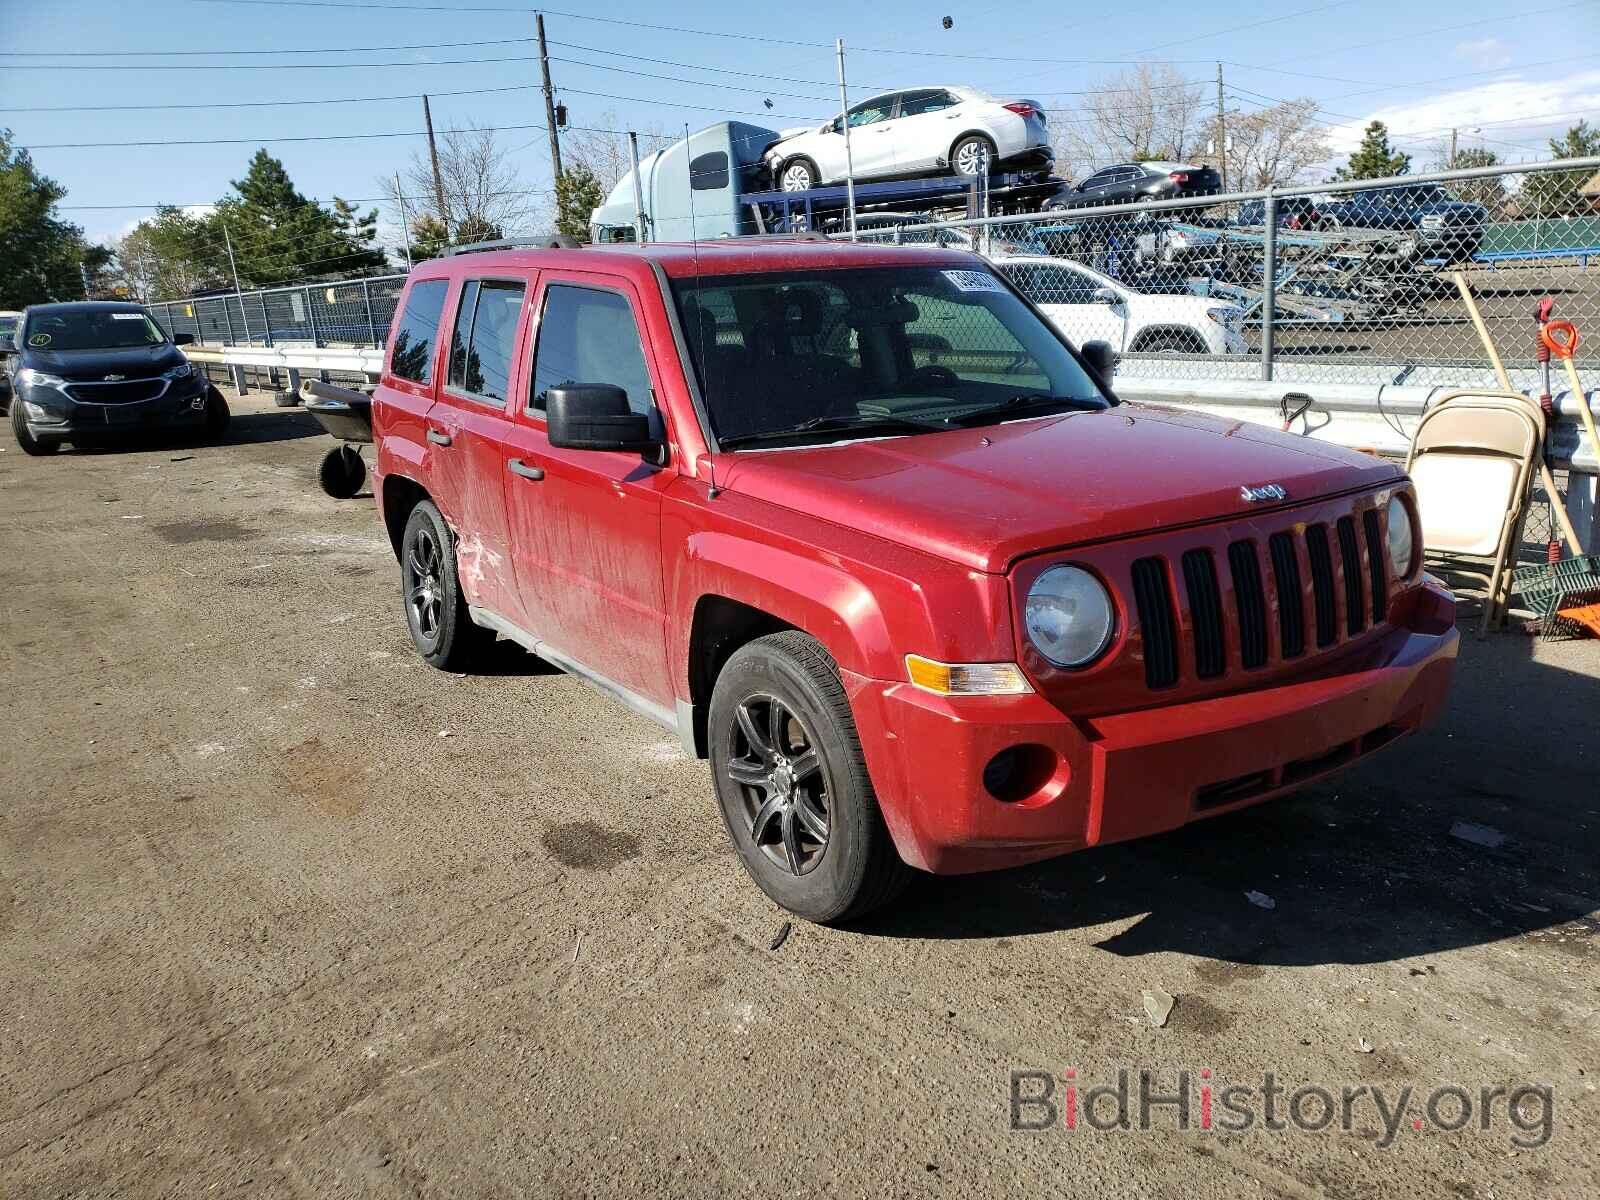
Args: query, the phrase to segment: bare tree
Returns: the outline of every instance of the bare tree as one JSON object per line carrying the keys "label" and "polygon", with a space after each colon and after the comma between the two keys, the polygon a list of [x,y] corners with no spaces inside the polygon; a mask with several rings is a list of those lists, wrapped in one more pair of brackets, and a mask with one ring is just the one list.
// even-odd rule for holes
{"label": "bare tree", "polygon": [[401,176],[406,198],[402,209],[392,176],[379,180],[397,224],[407,217],[412,228],[424,216],[444,217],[454,240],[477,240],[529,232],[548,222],[549,200],[526,182],[491,129],[472,124],[464,128],[451,128],[439,134],[438,153],[445,212],[439,215],[431,163],[425,149],[416,149]]}
{"label": "bare tree", "polygon": [[[595,118],[596,126],[589,128],[569,128],[561,133],[563,166],[583,165],[593,174],[606,196],[631,169],[630,151],[626,134],[603,131],[620,128],[619,117],[608,111]],[[653,123],[637,131],[641,158],[677,139],[662,132],[658,124]]]}
{"label": "bare tree", "polygon": [[[1327,160],[1330,152],[1326,128],[1315,119],[1319,108],[1314,100],[1305,98],[1276,104],[1253,112],[1229,111],[1226,116],[1227,147],[1227,174],[1230,185],[1245,191],[1293,183],[1307,170]],[[1206,126],[1205,137],[1215,143],[1216,125],[1214,117]]]}
{"label": "bare tree", "polygon": [[1084,164],[1085,168],[1113,162],[1147,159],[1183,159],[1194,153],[1203,128],[1204,89],[1171,66],[1143,64],[1095,82],[1078,111],[1057,116],[1055,136],[1058,163]]}

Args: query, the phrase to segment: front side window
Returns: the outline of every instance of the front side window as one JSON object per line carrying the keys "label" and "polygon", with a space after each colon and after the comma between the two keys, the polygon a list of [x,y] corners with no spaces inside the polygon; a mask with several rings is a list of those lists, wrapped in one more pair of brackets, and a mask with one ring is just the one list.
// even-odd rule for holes
{"label": "front side window", "polygon": [[1104,408],[1110,403],[1054,332],[986,268],[874,267],[690,278],[674,281],[673,292],[713,430],[722,445],[802,443],[884,433],[927,432],[1075,408]]}
{"label": "front side window", "polygon": [[391,374],[425,386],[431,382],[433,349],[438,336],[448,285],[446,280],[428,280],[415,283],[412,287],[401,315],[392,335]]}
{"label": "front side window", "polygon": [[633,412],[649,414],[654,410],[651,385],[637,324],[628,300],[618,293],[574,285],[553,284],[546,289],[543,313],[539,323],[530,404],[537,411],[545,410],[547,388],[567,383],[608,384],[623,388]]}
{"label": "front side window", "polygon": [[853,128],[882,122],[891,119],[896,96],[888,95],[864,102],[849,111],[849,125]]}
{"label": "front side window", "polygon": [[1068,267],[1049,264],[1017,263],[997,268],[1030,300],[1037,305],[1093,304],[1096,285],[1092,279]]}
{"label": "front side window", "polygon": [[166,341],[166,335],[145,313],[136,311],[68,310],[33,314],[28,317],[22,343],[26,348],[54,351],[68,351],[98,349],[121,349],[160,345]]}
{"label": "front side window", "polygon": [[467,282],[464,286],[452,341],[448,386],[482,399],[503,404],[508,394],[518,326],[526,287],[519,281],[485,280]]}

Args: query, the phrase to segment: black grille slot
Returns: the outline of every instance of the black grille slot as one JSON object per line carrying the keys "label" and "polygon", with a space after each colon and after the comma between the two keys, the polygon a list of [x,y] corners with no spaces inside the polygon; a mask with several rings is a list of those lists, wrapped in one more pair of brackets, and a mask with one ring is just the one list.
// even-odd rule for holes
{"label": "black grille slot", "polygon": [[1373,624],[1381,623],[1386,615],[1387,584],[1385,566],[1387,552],[1378,514],[1375,509],[1367,509],[1363,516],[1367,551]]}
{"label": "black grille slot", "polygon": [[1135,602],[1142,634],[1147,685],[1152,688],[1172,686],[1178,680],[1178,661],[1176,635],[1176,622],[1165,562],[1157,556],[1135,560],[1131,569]]}
{"label": "black grille slot", "polygon": [[1241,661],[1245,668],[1262,666],[1267,660],[1267,625],[1265,597],[1259,561],[1253,542],[1242,539],[1229,545],[1228,556],[1233,580],[1240,632]]}
{"label": "black grille slot", "polygon": [[1203,548],[1186,551],[1181,560],[1192,624],[1197,676],[1210,679],[1222,674],[1226,666],[1224,633],[1219,584],[1212,554]]}
{"label": "black grille slot", "polygon": [[1279,619],[1282,653],[1285,658],[1298,656],[1305,651],[1305,635],[1303,601],[1299,566],[1292,535],[1286,532],[1271,535],[1269,542],[1269,551],[1279,607]]}
{"label": "black grille slot", "polygon": [[1330,646],[1337,638],[1337,629],[1331,555],[1325,525],[1318,524],[1307,527],[1306,537],[1313,587],[1317,643],[1318,647]]}
{"label": "black grille slot", "polygon": [[1343,571],[1348,633],[1353,636],[1363,631],[1366,625],[1365,606],[1363,593],[1359,551],[1353,518],[1347,516],[1338,519],[1337,528]]}

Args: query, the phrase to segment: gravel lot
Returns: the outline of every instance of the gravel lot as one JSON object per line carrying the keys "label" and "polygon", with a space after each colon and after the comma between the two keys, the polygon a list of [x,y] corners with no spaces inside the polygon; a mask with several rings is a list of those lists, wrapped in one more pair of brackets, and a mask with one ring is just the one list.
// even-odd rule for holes
{"label": "gravel lot", "polygon": [[[1579,1196],[1595,1191],[1600,987],[1600,642],[1541,645],[1515,634],[1468,645],[1446,724],[1301,797],[1155,839],[992,876],[920,881],[897,909],[848,932],[800,925],[772,950],[783,916],[740,873],[715,813],[706,774],[663,732],[516,650],[489,676],[451,677],[419,664],[404,633],[393,563],[370,500],[332,502],[311,481],[325,442],[303,417],[251,400],[237,403],[233,445],[28,458],[0,440],[0,561],[6,563],[0,792],[0,1196],[245,1194],[422,1196],[711,1195]],[[1262,1080],[1414,1092],[1390,1145],[1364,1099],[1350,1129],[1202,1130],[1158,1109],[1147,1131],[1012,1131],[1009,1072],[1040,1069],[1087,1087],[1143,1065],[1171,1092],[1179,1067],[1218,1085]],[[1549,1140],[1508,1125],[1503,1101],[1486,1131],[1477,1122],[1480,1087],[1549,1086]],[[1465,1129],[1414,1128],[1430,1091],[1461,1084],[1476,1107]],[[1146,989],[1176,997],[1164,1028],[1145,1014]],[[1496,847],[1451,836],[1458,821],[1503,833]]]}

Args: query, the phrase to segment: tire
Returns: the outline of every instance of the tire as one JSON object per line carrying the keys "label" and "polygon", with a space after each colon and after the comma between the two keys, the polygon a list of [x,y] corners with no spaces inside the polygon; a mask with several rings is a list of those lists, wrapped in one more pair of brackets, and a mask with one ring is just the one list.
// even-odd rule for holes
{"label": "tire", "polygon": [[798,157],[785,163],[779,173],[778,183],[781,190],[788,192],[804,191],[817,186],[820,181],[820,173],[815,163],[808,158]]}
{"label": "tire", "polygon": [[27,429],[22,403],[14,397],[9,414],[11,427],[20,449],[28,456],[46,456],[54,454],[60,446],[59,440],[46,437],[37,437]]}
{"label": "tire", "polygon": [[366,467],[358,451],[347,445],[341,445],[327,452],[321,461],[318,474],[319,485],[326,494],[337,499],[350,499],[357,495],[366,481]]}
{"label": "tire", "polygon": [[210,438],[218,438],[225,434],[231,423],[231,411],[220,391],[213,385],[207,385],[204,427],[206,435]]}
{"label": "tire", "polygon": [[281,389],[274,392],[273,401],[275,406],[281,408],[292,408],[299,407],[301,402],[298,391]]}
{"label": "tire", "polygon": [[814,638],[791,629],[752,641],[733,653],[715,681],[708,718],[708,738],[714,788],[726,829],[748,873],[770,898],[797,916],[822,924],[848,922],[889,902],[903,889],[913,873],[898,856],[883,819],[866,767],[847,699],[832,658]]}
{"label": "tire", "polygon": [[1145,353],[1204,354],[1210,352],[1203,340],[1196,334],[1174,331],[1154,334],[1143,340],[1135,347],[1134,352]]}
{"label": "tire", "polygon": [[995,144],[988,138],[982,135],[969,135],[961,138],[952,147],[949,159],[952,171],[959,175],[974,177],[991,173],[995,165],[997,154]]}
{"label": "tire", "polygon": [[412,640],[423,660],[439,670],[463,671],[475,654],[493,641],[493,634],[472,623],[460,587],[453,538],[438,508],[426,499],[415,506],[408,519],[401,540],[401,580],[402,602]]}

